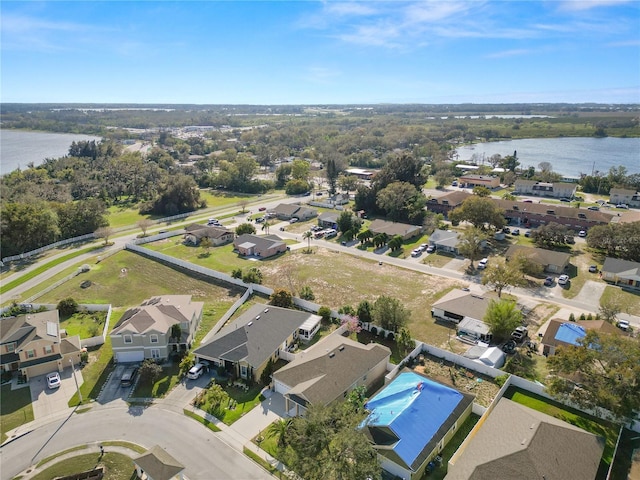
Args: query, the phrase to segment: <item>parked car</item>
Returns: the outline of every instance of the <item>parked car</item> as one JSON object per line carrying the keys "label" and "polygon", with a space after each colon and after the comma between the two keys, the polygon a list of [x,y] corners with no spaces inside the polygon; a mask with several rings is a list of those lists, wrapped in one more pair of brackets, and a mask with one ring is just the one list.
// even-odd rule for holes
{"label": "parked car", "polygon": [[488,261],[488,258],[484,258],[480,260],[477,267],[479,269],[485,269],[487,265]]}
{"label": "parked car", "polygon": [[46,378],[47,380],[47,385],[49,389],[54,389],[59,388],[61,384],[61,380],[60,376],[58,372],[54,372],[47,374]]}
{"label": "parked car", "polygon": [[290,219],[289,222],[291,224],[298,222],[300,220],[296,217],[294,217]]}
{"label": "parked car", "polygon": [[518,326],[511,335],[511,338],[516,341],[519,342],[523,341],[524,339],[528,337],[528,330],[526,327],[522,326]]}
{"label": "parked car", "polygon": [[423,250],[418,249],[414,249],[413,251],[412,249],[411,256],[413,257],[417,257],[421,255],[422,251]]}
{"label": "parked car", "polygon": [[629,208],[627,204],[621,203],[620,204],[616,204],[616,208],[624,209],[628,209]]}
{"label": "parked car", "polygon": [[598,271],[597,265],[590,265],[589,268],[589,272],[592,273],[597,273]]}
{"label": "parked car", "polygon": [[616,326],[617,324],[617,327],[625,331],[626,331],[629,329],[630,325],[628,321],[624,320],[618,320]]}
{"label": "parked car", "polygon": [[589,209],[587,210],[595,211],[599,211],[600,208],[596,206],[591,206],[587,208]]}
{"label": "parked car", "polygon": [[261,223],[265,222],[265,218],[263,217],[259,217],[255,219],[255,223]]}
{"label": "parked car", "polygon": [[526,199],[522,201],[525,203],[532,203],[534,202],[530,199]]}
{"label": "parked car", "polygon": [[458,182],[457,181],[453,181],[451,185],[454,186],[458,186]]}
{"label": "parked car", "polygon": [[206,367],[203,363],[199,362],[198,362],[189,370],[187,374],[187,378],[192,379],[194,380],[199,378],[204,372]]}
{"label": "parked car", "polygon": [[558,284],[561,285],[566,285],[569,281],[569,276],[565,274],[558,276]]}
{"label": "parked car", "polygon": [[559,200],[562,202],[571,202],[571,199],[564,197]]}
{"label": "parked car", "polygon": [[584,230],[580,230],[578,234],[578,236],[583,238],[587,236],[587,232]]}
{"label": "parked car", "polygon": [[208,221],[208,225],[212,225],[217,224],[220,222],[217,219],[213,218],[209,218]]}
{"label": "parked car", "polygon": [[511,234],[515,236],[518,236],[520,234],[520,230],[517,228],[516,228],[512,230]]}
{"label": "parked car", "polygon": [[552,286],[553,284],[553,277],[547,276],[544,281],[544,286]]}
{"label": "parked car", "polygon": [[517,344],[514,340],[509,340],[509,341],[505,343],[502,347],[502,351],[508,354],[512,354],[515,352]]}
{"label": "parked car", "polygon": [[258,211],[265,211],[266,209],[266,207],[259,207]]}
{"label": "parked car", "polygon": [[426,251],[429,246],[427,243],[424,243],[419,246],[419,247],[422,251]]}
{"label": "parked car", "polygon": [[509,227],[504,227],[502,230],[503,233],[511,233],[511,231]]}
{"label": "parked car", "polygon": [[529,237],[531,236],[531,232],[532,231],[529,230],[525,231],[524,235],[525,237]]}
{"label": "parked car", "polygon": [[431,253],[435,252],[436,248],[434,245],[429,245],[426,250],[427,253]]}
{"label": "parked car", "polygon": [[126,368],[121,377],[120,383],[121,387],[130,387],[135,381],[138,371],[138,366],[132,366]]}

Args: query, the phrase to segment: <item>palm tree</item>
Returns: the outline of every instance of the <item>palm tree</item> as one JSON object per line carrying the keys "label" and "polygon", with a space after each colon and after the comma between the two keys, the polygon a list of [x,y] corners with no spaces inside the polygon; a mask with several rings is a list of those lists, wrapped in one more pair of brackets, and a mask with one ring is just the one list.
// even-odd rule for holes
{"label": "palm tree", "polygon": [[308,250],[311,251],[310,246],[310,241],[313,236],[313,234],[311,231],[307,231],[302,234],[303,239],[307,239],[308,243]]}
{"label": "palm tree", "polygon": [[265,436],[269,438],[276,437],[278,446],[283,447],[287,445],[287,435],[293,423],[293,419],[289,418],[285,419],[281,419],[272,423],[267,428],[265,432]]}
{"label": "palm tree", "polygon": [[262,230],[265,231],[266,234],[269,234],[269,227],[271,226],[271,222],[269,220],[265,220],[265,221],[262,225]]}

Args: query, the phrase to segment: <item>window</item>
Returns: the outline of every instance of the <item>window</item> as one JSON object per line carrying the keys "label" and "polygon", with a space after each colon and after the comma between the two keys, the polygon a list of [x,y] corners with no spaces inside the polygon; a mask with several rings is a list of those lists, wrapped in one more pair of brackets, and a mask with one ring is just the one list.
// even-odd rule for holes
{"label": "window", "polygon": [[50,345],[48,345],[44,347],[44,353],[47,355],[52,354],[53,350],[52,346]]}
{"label": "window", "polygon": [[123,338],[124,343],[127,344],[131,344],[132,342],[132,336],[130,335],[124,335]]}
{"label": "window", "polygon": [[27,350],[26,353],[27,358],[34,358],[35,356],[35,350]]}
{"label": "window", "polygon": [[15,342],[11,342],[11,343],[6,344],[5,349],[7,353],[11,353],[15,351],[16,344]]}
{"label": "window", "polygon": [[247,367],[244,365],[242,365],[241,368],[241,376],[242,378],[246,378],[247,376]]}
{"label": "window", "polygon": [[150,343],[158,343],[158,335],[156,334],[151,334],[150,337]]}
{"label": "window", "polygon": [[159,349],[151,349],[151,357],[154,359],[159,359],[160,357]]}

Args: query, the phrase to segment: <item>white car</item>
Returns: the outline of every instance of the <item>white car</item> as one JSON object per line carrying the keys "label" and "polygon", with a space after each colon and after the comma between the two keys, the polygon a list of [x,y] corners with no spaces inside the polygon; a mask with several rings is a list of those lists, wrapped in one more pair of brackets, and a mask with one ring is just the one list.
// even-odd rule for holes
{"label": "white car", "polygon": [[587,232],[584,230],[580,230],[578,234],[578,236],[583,238],[587,236]]}
{"label": "white car", "polygon": [[295,223],[299,221],[299,219],[295,217],[294,217],[290,219],[289,222],[291,224]]}
{"label": "white car", "polygon": [[477,267],[479,269],[485,269],[487,265],[488,261],[488,258],[484,258],[480,260]]}
{"label": "white car", "polygon": [[417,257],[421,255],[422,251],[421,249],[417,248],[413,250],[412,249],[411,256],[413,257]]}
{"label": "white car", "polygon": [[199,362],[198,362],[189,370],[187,374],[187,378],[192,379],[194,380],[199,378],[204,372],[206,367],[203,363]]}
{"label": "white car", "polygon": [[624,320],[619,320],[617,323],[617,327],[625,331],[626,331],[629,329],[630,325],[628,321]]}
{"label": "white car", "polygon": [[569,276],[565,274],[558,276],[558,278],[557,283],[560,285],[566,285],[569,281]]}
{"label": "white car", "polygon": [[47,385],[49,389],[52,389],[59,388],[61,384],[61,380],[60,376],[58,372],[54,372],[47,374],[46,379],[47,377]]}

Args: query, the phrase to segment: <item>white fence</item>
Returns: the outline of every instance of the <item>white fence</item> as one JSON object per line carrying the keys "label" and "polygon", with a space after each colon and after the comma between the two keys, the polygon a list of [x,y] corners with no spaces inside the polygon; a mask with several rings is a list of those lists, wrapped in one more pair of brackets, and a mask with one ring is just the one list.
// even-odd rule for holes
{"label": "white fence", "polygon": [[65,245],[82,241],[95,238],[95,233],[90,233],[84,235],[63,240],[61,240],[52,244],[44,246],[34,250],[17,255],[6,257],[2,259],[3,264],[12,261],[27,258],[34,255]]}

